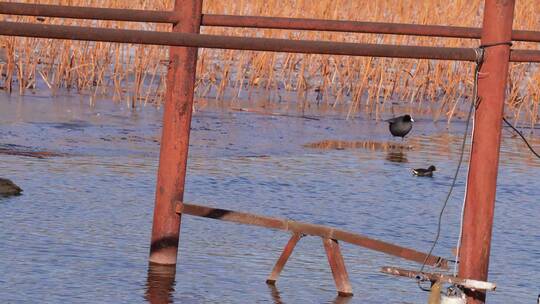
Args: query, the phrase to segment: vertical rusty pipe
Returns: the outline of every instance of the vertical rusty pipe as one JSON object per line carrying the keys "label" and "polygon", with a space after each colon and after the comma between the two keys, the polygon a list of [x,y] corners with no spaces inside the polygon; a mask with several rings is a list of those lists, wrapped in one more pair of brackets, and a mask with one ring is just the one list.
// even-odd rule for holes
{"label": "vertical rusty pipe", "polygon": [[[176,264],[181,220],[181,216],[175,212],[176,202],[183,200],[187,161],[195,79],[197,55],[197,48],[179,47],[171,47],[169,54],[169,64],[167,76],[167,87],[163,120],[163,124],[156,193],[149,262],[161,264]],[[175,0],[174,14],[179,22],[173,26],[172,32],[193,33],[199,33],[202,13],[202,0]]]}
{"label": "vertical rusty pipe", "polygon": [[[478,87],[479,103],[475,116],[470,165],[468,176],[463,225],[463,232],[460,252],[459,277],[487,281],[496,188],[502,121],[510,52],[510,45],[500,44],[495,46],[486,47],[484,61],[479,78]],[[485,4],[481,43],[487,46],[511,41],[514,5],[514,0],[486,0]],[[485,303],[485,292],[475,292],[468,290],[467,295],[467,303]]]}

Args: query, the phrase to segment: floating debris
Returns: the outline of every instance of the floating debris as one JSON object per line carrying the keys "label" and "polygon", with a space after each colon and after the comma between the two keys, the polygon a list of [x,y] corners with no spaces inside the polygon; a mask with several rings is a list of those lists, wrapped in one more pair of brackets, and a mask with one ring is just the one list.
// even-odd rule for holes
{"label": "floating debris", "polygon": [[9,155],[22,156],[38,158],[43,159],[43,158],[63,156],[67,156],[67,154],[63,153],[49,151],[37,150],[34,148],[25,146],[10,144],[0,144],[0,154]]}
{"label": "floating debris", "polygon": [[365,141],[351,141],[329,140],[324,140],[319,142],[311,143],[302,145],[307,148],[324,149],[333,149],[337,150],[352,149],[364,149],[386,151],[398,151],[411,150],[415,149],[415,144],[405,144],[394,142]]}
{"label": "floating debris", "polygon": [[270,158],[270,155],[262,154],[260,155],[246,155],[238,156],[238,158]]}

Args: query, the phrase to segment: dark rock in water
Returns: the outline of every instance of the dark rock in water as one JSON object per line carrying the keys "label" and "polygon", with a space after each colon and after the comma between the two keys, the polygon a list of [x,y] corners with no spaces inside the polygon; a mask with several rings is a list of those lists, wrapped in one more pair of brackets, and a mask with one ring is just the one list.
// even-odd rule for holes
{"label": "dark rock in water", "polygon": [[407,114],[402,116],[397,117],[387,120],[389,124],[389,129],[392,135],[397,137],[401,137],[403,138],[411,131],[412,127],[412,122],[415,122],[414,121],[410,115]]}
{"label": "dark rock in water", "polygon": [[22,191],[23,190],[11,181],[11,180],[3,178],[0,178],[0,196],[5,197],[9,196],[20,195]]}
{"label": "dark rock in water", "polygon": [[426,169],[421,168],[413,169],[413,174],[417,176],[421,176],[432,177],[433,175],[433,171],[436,171],[436,168],[433,164]]}

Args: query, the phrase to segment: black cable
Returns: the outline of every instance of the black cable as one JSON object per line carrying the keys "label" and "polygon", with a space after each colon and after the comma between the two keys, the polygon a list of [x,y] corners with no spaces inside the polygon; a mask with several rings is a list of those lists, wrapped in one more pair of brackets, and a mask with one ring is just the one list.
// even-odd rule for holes
{"label": "black cable", "polygon": [[437,232],[431,248],[425,258],[421,268],[420,267],[420,272],[422,272],[426,264],[427,260],[432,253],[439,239],[440,235],[442,222],[442,218],[444,211],[451,196],[453,190],[455,186],[462,162],[463,159],[466,142],[469,126],[470,118],[473,111],[474,105],[475,107],[475,102],[471,102],[471,104],[467,118],[465,130],[460,151],[460,155],[455,173],[449,190],[438,217],[438,223]]}
{"label": "black cable", "polygon": [[540,158],[540,156],[532,147],[521,132],[518,130],[503,117],[503,121],[517,133],[522,139],[533,154],[538,158]]}
{"label": "black cable", "polygon": [[[438,217],[437,232],[432,245],[422,264],[419,272],[423,271],[429,258],[438,242],[440,235],[442,223],[442,218],[443,214],[456,183],[459,172],[462,164],[470,120],[473,110],[479,103],[479,99],[477,95],[477,87],[479,74],[483,61],[485,47],[486,48],[502,45],[512,46],[512,41],[506,42],[499,42],[482,45],[476,49],[477,55],[473,88],[473,96],[467,117],[465,129],[460,151],[460,155],[455,173],[449,190]],[[532,151],[539,159],[540,157],[532,148],[521,133],[506,121],[506,120],[503,116],[503,120],[513,129],[518,133]],[[430,291],[432,290],[421,286],[421,281],[417,276],[417,283],[419,288],[424,291]]]}
{"label": "black cable", "polygon": [[485,48],[497,46],[502,45],[507,45],[511,47],[513,45],[512,41],[506,41],[502,42],[498,42],[485,44],[480,45],[479,48]]}

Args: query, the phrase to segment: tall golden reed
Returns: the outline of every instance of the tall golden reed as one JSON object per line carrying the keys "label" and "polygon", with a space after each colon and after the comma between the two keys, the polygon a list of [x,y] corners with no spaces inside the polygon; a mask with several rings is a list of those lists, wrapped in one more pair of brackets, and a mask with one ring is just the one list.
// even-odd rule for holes
{"label": "tall golden reed", "polygon": [[[346,108],[348,117],[364,111],[377,119],[397,105],[417,114],[431,115],[435,119],[444,118],[450,122],[452,118],[464,116],[462,105],[470,101],[473,64],[447,61],[397,59],[200,49],[196,94],[201,97],[236,100],[250,98],[254,92],[266,92],[269,101],[298,100],[301,106],[317,104],[329,107]],[[23,95],[27,90],[37,90],[37,83],[43,83],[54,92],[60,89],[75,90],[95,97],[109,96],[136,106],[140,103],[158,103],[162,100],[168,52],[166,47],[24,38],[0,37],[0,49],[5,53],[0,60],[0,86],[9,91],[16,91]],[[376,1],[332,0],[204,0],[204,13],[273,16],[467,26],[481,27],[483,1],[453,0],[380,0]],[[456,47],[474,47],[479,43],[475,40],[406,36],[232,28],[205,28],[204,33],[241,36],[273,37],[298,39]],[[507,114],[517,121],[525,121],[534,126],[538,119],[540,73],[536,64],[512,64],[508,91]],[[173,0],[117,0],[103,1],[81,0],[58,0],[54,1],[37,1],[44,4],[53,4],[158,10],[170,10]],[[163,25],[102,21],[47,19],[40,21],[33,17],[1,16],[5,20],[14,20],[60,24],[168,31],[169,25]],[[519,0],[516,7],[514,29],[540,30],[540,4],[534,0]],[[536,49],[535,44],[515,43],[516,48]]]}

